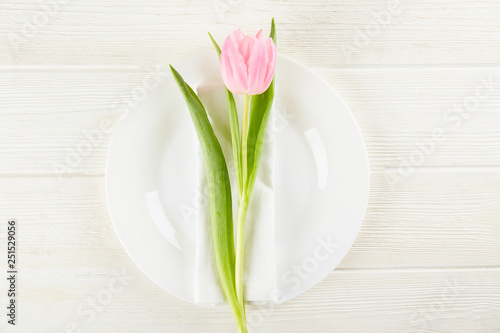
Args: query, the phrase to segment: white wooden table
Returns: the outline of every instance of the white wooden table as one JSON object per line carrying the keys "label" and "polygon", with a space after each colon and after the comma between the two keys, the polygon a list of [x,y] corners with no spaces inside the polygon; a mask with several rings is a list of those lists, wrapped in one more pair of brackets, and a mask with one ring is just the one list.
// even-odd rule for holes
{"label": "white wooden table", "polygon": [[257,1],[225,0],[215,1],[131,0],[125,1],[16,0],[0,2],[0,236],[0,267],[5,271],[7,218],[18,218],[18,283],[16,327],[6,324],[7,282],[1,277],[0,332],[234,332],[230,311],[199,308],[167,294],[144,276],[126,254],[112,228],[104,195],[104,168],[111,132],[106,126],[116,123],[119,113],[137,98],[157,68],[211,48],[207,30],[220,40],[237,27],[250,34],[260,27],[267,29],[272,15],[277,19],[280,52],[301,61],[327,79],[348,103],[361,127],[370,157],[372,185],[368,212],[356,243],[339,268],[313,290],[273,310],[249,309],[249,319],[254,332],[500,332],[500,14],[500,1],[397,1],[307,1],[291,0]]}

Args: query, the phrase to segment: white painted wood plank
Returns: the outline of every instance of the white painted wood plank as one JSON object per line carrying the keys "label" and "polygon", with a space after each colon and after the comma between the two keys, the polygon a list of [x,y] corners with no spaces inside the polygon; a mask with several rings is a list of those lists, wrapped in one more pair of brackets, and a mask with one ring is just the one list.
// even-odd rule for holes
{"label": "white painted wood plank", "polygon": [[[315,69],[319,74],[334,86],[350,107],[360,126],[367,145],[372,171],[389,172],[399,178],[399,173],[406,174],[408,167],[449,167],[456,166],[479,167],[500,165],[500,112],[500,67],[489,68],[417,69],[408,68],[354,69]],[[142,96],[144,86],[154,75],[154,69],[150,67],[134,70],[105,69],[100,68],[73,70],[65,68],[57,70],[5,70],[0,77],[0,148],[4,157],[0,166],[0,174],[23,173],[54,174],[58,167],[63,169],[62,175],[75,174],[102,175],[112,130],[99,130],[109,122],[115,124],[123,111]],[[476,90],[486,97],[475,99]],[[78,149],[85,152],[75,155]],[[433,135],[437,130],[441,135]]]}
{"label": "white painted wood plank", "polygon": [[251,1],[230,0],[212,1],[201,0],[185,2],[180,6],[178,1],[140,0],[121,1],[119,5],[110,0],[78,2],[59,0],[60,6],[43,7],[41,3],[28,1],[5,2],[0,5],[0,41],[4,45],[0,58],[0,63],[5,65],[26,64],[147,64],[175,61],[212,46],[205,32],[210,31],[220,41],[234,29],[238,27],[249,33],[260,27],[268,28],[271,16],[277,19],[280,52],[295,57],[308,65],[321,66],[360,64],[461,64],[498,63],[499,55],[500,22],[497,14],[500,9],[500,3],[496,1],[435,1],[371,0],[355,2],[337,0],[301,1],[297,0]]}
{"label": "white painted wood plank", "polygon": [[[340,268],[368,268],[455,267],[500,266],[500,228],[498,222],[500,215],[500,172],[496,170],[488,173],[466,172],[418,173],[392,188],[384,174],[373,174],[370,200],[365,220],[358,238],[347,256],[341,264]],[[66,177],[61,181],[46,177],[16,178],[0,178],[0,211],[4,218],[16,217],[20,220],[21,240],[24,245],[20,247],[23,266],[34,270],[55,264],[77,270],[90,266],[101,269],[113,266],[113,262],[124,263],[127,256],[116,237],[110,220],[105,199],[103,177]]]}
{"label": "white painted wood plank", "polygon": [[[487,269],[447,270],[337,270],[317,286],[298,298],[274,308],[260,308],[248,307],[247,312],[248,320],[253,332],[345,332],[351,333],[392,332],[452,332],[456,333],[483,332],[497,332],[500,328],[499,314],[500,308],[500,272],[498,268]],[[177,299],[154,285],[136,269],[127,264],[123,270],[112,264],[106,269],[89,268],[84,271],[65,270],[65,275],[59,274],[63,269],[54,262],[54,267],[27,271],[21,276],[23,292],[19,297],[19,326],[14,329],[7,328],[4,321],[0,321],[0,329],[4,332],[62,332],[70,325],[75,325],[84,332],[234,332],[235,328],[229,309],[213,309],[194,306]]]}
{"label": "white painted wood plank", "polygon": [[417,170],[414,174],[395,183],[384,174],[372,173],[370,197],[367,213],[361,230],[355,243],[342,264],[342,267],[377,267],[478,266],[483,265],[487,266],[500,264],[500,208],[500,193],[498,189],[500,185],[500,172],[496,170],[480,172],[465,170],[448,170],[441,172],[424,172]]}

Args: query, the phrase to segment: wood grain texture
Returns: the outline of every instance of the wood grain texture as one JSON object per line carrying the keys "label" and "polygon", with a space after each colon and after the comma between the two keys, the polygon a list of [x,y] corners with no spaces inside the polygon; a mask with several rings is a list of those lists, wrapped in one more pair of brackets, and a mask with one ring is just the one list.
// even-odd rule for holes
{"label": "wood grain texture", "polygon": [[[410,68],[340,69],[316,69],[343,97],[353,112],[362,130],[369,154],[372,171],[384,172],[390,168],[398,180],[400,167],[405,176],[407,164],[416,167],[448,167],[452,166],[485,167],[500,167],[500,132],[497,125],[500,121],[500,66],[489,68],[444,68],[414,69]],[[148,94],[144,88],[158,70],[149,66],[132,70],[72,69],[26,69],[15,71],[4,71],[0,79],[0,129],[4,135],[0,139],[0,146],[6,157],[0,165],[0,174],[21,173],[39,173],[53,175],[57,170],[64,175],[73,174],[102,175],[112,130],[102,130],[109,121],[113,126],[124,111]],[[434,131],[440,131],[441,135],[436,137]],[[478,89],[481,97],[474,97]]]}
{"label": "wood grain texture", "polygon": [[[368,151],[372,173],[370,200],[364,223],[356,242],[337,270],[309,292],[277,308],[248,308],[251,332],[408,332],[491,333],[500,331],[500,52],[500,2],[457,0],[400,1],[264,0],[174,1],[169,0],[87,1],[39,1],[16,0],[0,2],[0,219],[19,218],[18,326],[14,328],[0,320],[0,332],[94,332],[235,332],[229,309],[207,309],[185,303],[158,288],[129,259],[112,228],[104,193],[104,166],[112,132],[122,112],[136,103],[159,68],[211,47],[206,31],[210,31],[219,42],[237,26],[249,33],[259,27],[267,28],[271,17],[277,18],[279,51],[311,67],[341,94],[361,127]],[[6,300],[7,281],[0,279],[0,304]],[[0,258],[6,258],[5,235],[0,231]]]}
{"label": "wood grain texture", "polygon": [[[500,273],[498,269],[438,270],[337,270],[309,292],[283,305],[273,308],[248,308],[248,320],[253,332],[368,332],[454,332],[458,333],[481,332],[497,332],[500,328],[498,313],[500,309],[500,289],[498,283]],[[26,271],[23,280],[24,293],[18,297],[23,309],[17,330],[24,332],[63,332],[72,325],[84,332],[142,332],[146,329],[153,332],[234,332],[235,328],[229,311],[224,308],[209,309],[192,305],[179,300],[160,289],[129,264],[120,263],[123,269],[99,269],[90,268],[78,271],[67,267],[56,270],[37,269],[36,272]],[[0,328],[5,332],[18,332],[1,321]],[[111,280],[113,285],[113,293],[110,287]],[[100,298],[106,302],[97,303]],[[42,305],[41,299],[47,300]]]}
{"label": "wood grain texture", "polygon": [[[352,249],[341,264],[340,268],[387,268],[500,266],[500,227],[498,223],[500,216],[499,200],[500,173],[496,171],[482,174],[462,172],[438,173],[418,173],[391,189],[384,174],[373,174],[369,208],[361,231]],[[119,262],[127,262],[127,255],[116,238],[109,216],[105,199],[103,177],[65,177],[61,182],[55,177],[17,178],[0,178],[0,210],[3,216],[14,216],[20,219],[23,243],[31,246],[20,248],[22,261],[24,266],[34,270],[49,266],[90,267],[104,269]]]}
{"label": "wood grain texture", "polygon": [[315,1],[286,0],[258,1],[225,0],[215,1],[201,0],[185,2],[152,0],[144,1],[134,0],[117,3],[109,0],[78,2],[59,0],[63,5],[46,9],[40,3],[27,1],[5,2],[0,5],[0,34],[5,49],[0,55],[0,64],[105,64],[148,64],[175,61],[211,46],[206,34],[208,30],[218,39],[224,38],[230,30],[240,27],[249,33],[259,26],[268,27],[270,19],[274,16],[278,24],[278,35],[281,52],[294,57],[310,66],[322,66],[356,64],[460,64],[497,63],[499,56],[500,20],[496,14],[500,9],[498,1],[415,1],[392,0],[342,1],[321,0]]}

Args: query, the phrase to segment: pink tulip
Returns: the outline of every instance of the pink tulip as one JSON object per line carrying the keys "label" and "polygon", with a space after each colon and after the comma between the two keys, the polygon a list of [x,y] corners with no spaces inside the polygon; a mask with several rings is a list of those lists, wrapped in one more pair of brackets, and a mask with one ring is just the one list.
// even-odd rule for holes
{"label": "pink tulip", "polygon": [[262,29],[254,36],[246,36],[238,29],[231,35],[226,38],[221,51],[221,73],[225,86],[233,93],[238,94],[255,95],[260,94],[267,90],[273,78],[276,62],[277,50],[272,38],[265,39],[262,35]]}

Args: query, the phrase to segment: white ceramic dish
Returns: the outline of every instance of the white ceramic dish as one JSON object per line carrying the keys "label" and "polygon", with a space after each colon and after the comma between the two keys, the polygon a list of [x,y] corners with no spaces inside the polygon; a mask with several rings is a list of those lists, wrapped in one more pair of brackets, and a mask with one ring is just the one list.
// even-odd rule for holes
{"label": "white ceramic dish", "polygon": [[[277,62],[275,112],[271,119],[275,133],[275,213],[276,267],[278,303],[287,301],[310,289],[328,275],[342,260],[353,243],[361,226],[367,204],[369,189],[369,168],[366,150],[361,133],[349,109],[337,93],[320,77],[304,66],[280,55]],[[151,280],[170,293],[189,302],[194,302],[195,232],[192,210],[196,208],[200,199],[196,192],[196,150],[197,138],[183,99],[171,76],[166,75],[160,85],[148,93],[145,99],[119,122],[109,150],[106,171],[106,192],[109,210],[116,231],[125,249],[135,263]],[[219,63],[214,51],[190,58],[175,66],[192,88],[202,83],[220,80]]]}

